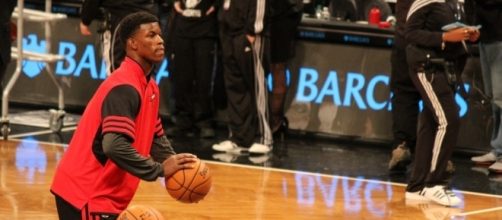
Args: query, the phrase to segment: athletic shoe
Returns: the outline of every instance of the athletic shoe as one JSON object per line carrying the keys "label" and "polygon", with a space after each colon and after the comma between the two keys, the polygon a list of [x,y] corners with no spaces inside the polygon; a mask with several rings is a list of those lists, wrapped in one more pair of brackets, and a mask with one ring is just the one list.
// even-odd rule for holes
{"label": "athletic shoe", "polygon": [[485,154],[480,156],[472,157],[471,160],[472,161],[479,164],[490,164],[494,163],[497,159],[497,158],[494,152],[492,151],[489,152]]}
{"label": "athletic shoe", "polygon": [[491,172],[498,173],[502,173],[502,161],[498,161],[492,164],[492,165],[488,167],[488,170]]}
{"label": "athletic shoe", "polygon": [[266,154],[271,151],[271,147],[269,147],[269,146],[257,143],[254,143],[249,149],[249,153],[256,154]]}
{"label": "athletic shoe", "polygon": [[410,192],[406,191],[405,194],[405,199],[408,200],[413,200],[418,201],[427,202],[430,200],[424,196],[424,191],[422,190],[420,191],[414,192]]}
{"label": "athletic shoe", "polygon": [[239,154],[243,151],[245,150],[233,142],[229,140],[228,140],[215,144],[212,145],[212,149],[216,151],[224,152],[229,153]]}
{"label": "athletic shoe", "polygon": [[406,171],[407,165],[411,164],[411,155],[410,151],[408,147],[407,148],[404,141],[403,143],[399,145],[392,151],[391,158],[389,162],[388,167],[389,171]]}
{"label": "athletic shoe", "polygon": [[435,185],[437,186],[430,187],[426,187],[423,189],[423,193],[424,197],[439,204],[446,206],[456,206],[460,205],[462,201],[455,194],[455,193],[446,187],[442,185]]}

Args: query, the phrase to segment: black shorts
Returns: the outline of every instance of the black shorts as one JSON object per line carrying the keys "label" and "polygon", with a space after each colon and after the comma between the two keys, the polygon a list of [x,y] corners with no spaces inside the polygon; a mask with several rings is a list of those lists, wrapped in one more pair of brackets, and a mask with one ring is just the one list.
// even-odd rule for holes
{"label": "black shorts", "polygon": [[271,25],[270,47],[271,59],[271,63],[284,63],[294,57],[295,53],[295,41],[297,33],[297,28],[301,20],[301,14],[293,14],[288,16],[282,17],[272,20]]}

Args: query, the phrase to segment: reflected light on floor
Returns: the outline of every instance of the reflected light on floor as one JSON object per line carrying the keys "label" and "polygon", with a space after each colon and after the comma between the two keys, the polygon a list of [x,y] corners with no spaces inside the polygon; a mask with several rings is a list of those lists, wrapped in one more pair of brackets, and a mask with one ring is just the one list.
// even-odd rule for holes
{"label": "reflected light on floor", "polygon": [[46,171],[47,165],[47,158],[46,153],[34,139],[30,137],[27,137],[20,141],[16,149],[15,161],[16,167],[19,172],[22,176],[26,177],[28,183],[35,183],[35,174],[38,173],[43,175]]}

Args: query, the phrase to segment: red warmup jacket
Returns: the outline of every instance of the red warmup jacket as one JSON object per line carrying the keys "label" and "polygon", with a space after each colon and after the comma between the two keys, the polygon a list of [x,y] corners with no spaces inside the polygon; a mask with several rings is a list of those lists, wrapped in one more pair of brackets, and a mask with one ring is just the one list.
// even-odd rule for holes
{"label": "red warmup jacket", "polygon": [[[159,88],[153,79],[147,81],[144,73],[139,64],[127,56],[119,68],[107,79],[101,84],[87,106],[66,152],[58,165],[52,184],[51,191],[82,211],[86,204],[89,212],[106,213],[119,213],[127,207],[137,189],[140,179],[119,168],[113,161],[108,160],[104,166],[99,163],[92,151],[93,141],[99,129],[104,124],[101,115],[102,103],[112,88],[121,85],[132,85],[140,95],[141,101],[140,110],[134,122],[126,117],[119,117],[118,123],[127,125],[123,132],[134,139],[132,145],[142,156],[148,156],[151,148],[157,125],[159,104]],[[106,127],[101,129],[106,133]]]}

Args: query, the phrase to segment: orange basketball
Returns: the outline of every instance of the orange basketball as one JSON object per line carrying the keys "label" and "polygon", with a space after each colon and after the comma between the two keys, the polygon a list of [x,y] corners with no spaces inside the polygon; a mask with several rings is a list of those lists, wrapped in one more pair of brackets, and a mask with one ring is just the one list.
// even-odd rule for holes
{"label": "orange basketball", "polygon": [[163,216],[155,209],[151,207],[142,205],[132,205],[122,212],[117,219],[118,220],[164,220]]}
{"label": "orange basketball", "polygon": [[208,168],[202,160],[197,160],[193,168],[189,169],[183,169],[178,171],[170,177],[166,177],[165,181],[167,190],[170,195],[177,200],[186,203],[195,203],[199,201],[205,197],[210,190],[212,182],[212,178]]}

